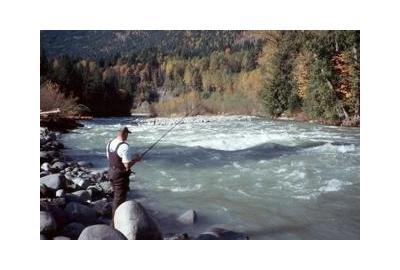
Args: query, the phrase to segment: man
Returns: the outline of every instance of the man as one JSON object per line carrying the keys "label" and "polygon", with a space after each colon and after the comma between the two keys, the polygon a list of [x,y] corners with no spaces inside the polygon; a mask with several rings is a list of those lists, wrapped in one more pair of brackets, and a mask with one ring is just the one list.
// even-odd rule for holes
{"label": "man", "polygon": [[109,142],[106,149],[107,158],[109,162],[109,167],[108,174],[114,190],[112,209],[112,217],[113,219],[116,208],[126,200],[126,196],[129,189],[129,175],[131,174],[131,170],[130,170],[133,165],[141,160],[141,156],[137,155],[131,160],[130,156],[129,146],[126,141],[130,132],[126,126],[117,132],[117,137]]}

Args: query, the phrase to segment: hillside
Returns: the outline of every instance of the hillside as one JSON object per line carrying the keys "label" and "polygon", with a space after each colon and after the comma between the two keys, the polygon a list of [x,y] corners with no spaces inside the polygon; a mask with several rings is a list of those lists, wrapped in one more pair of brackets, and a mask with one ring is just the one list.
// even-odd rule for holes
{"label": "hillside", "polygon": [[[43,100],[52,100],[51,88],[64,95],[69,105],[75,102],[86,106],[85,111],[95,115],[104,116],[127,115],[132,111],[150,111],[154,114],[166,116],[185,113],[196,103],[202,104],[200,113],[264,115],[273,117],[290,116],[303,120],[314,120],[330,124],[358,125],[360,117],[360,54],[360,31],[41,31],[41,76]],[[52,104],[43,104],[42,108],[49,108]]]}
{"label": "hillside", "polygon": [[139,53],[146,50],[155,50],[163,54],[178,55],[186,57],[201,56],[207,55],[216,50],[222,50],[229,46],[240,46],[243,35],[241,31],[105,31],[101,30],[93,31],[45,31],[40,32],[41,46],[46,52],[49,57],[58,57],[67,54],[71,56],[94,59],[105,58],[117,55],[125,56]]}

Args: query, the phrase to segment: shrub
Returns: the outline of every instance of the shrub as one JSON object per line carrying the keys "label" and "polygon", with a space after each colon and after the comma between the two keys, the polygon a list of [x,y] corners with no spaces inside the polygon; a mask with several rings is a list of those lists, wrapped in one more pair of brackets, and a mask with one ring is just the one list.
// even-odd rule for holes
{"label": "shrub", "polygon": [[42,86],[40,92],[40,111],[47,111],[54,110],[58,108],[63,116],[74,114],[80,111],[80,109],[77,103],[77,98],[70,97],[66,97],[60,90],[59,85],[50,81],[46,81]]}

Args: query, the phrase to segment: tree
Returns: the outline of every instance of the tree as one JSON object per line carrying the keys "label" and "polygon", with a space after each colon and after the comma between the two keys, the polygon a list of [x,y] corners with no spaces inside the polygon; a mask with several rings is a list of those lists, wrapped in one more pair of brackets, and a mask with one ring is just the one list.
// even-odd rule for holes
{"label": "tree", "polygon": [[304,108],[307,114],[311,118],[322,118],[332,120],[338,120],[339,116],[338,111],[339,109],[335,93],[329,81],[329,77],[331,76],[329,59],[320,59],[316,58],[311,65],[310,77],[310,81],[304,101]]}
{"label": "tree", "polygon": [[297,94],[297,88],[293,78],[294,61],[297,50],[297,45],[295,42],[296,35],[292,30],[287,32],[282,32],[277,40],[279,49],[275,53],[271,63],[272,68],[271,69],[270,79],[266,81],[262,94],[262,98],[264,106],[268,113],[273,116],[280,116],[285,111],[289,109],[291,111],[300,106],[300,100]]}

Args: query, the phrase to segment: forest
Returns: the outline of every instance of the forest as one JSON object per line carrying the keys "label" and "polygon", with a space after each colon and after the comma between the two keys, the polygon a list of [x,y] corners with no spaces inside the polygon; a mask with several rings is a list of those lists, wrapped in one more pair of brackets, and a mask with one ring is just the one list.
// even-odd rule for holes
{"label": "forest", "polygon": [[238,114],[257,115],[276,118],[281,117],[294,117],[299,120],[315,120],[323,123],[339,125],[359,125],[360,113],[360,31],[41,31],[40,79],[41,85],[41,110],[48,110],[58,107],[66,113],[99,116],[117,116],[128,115],[134,112],[149,112],[154,115],[170,116],[185,114],[196,104],[201,103],[201,114]]}

